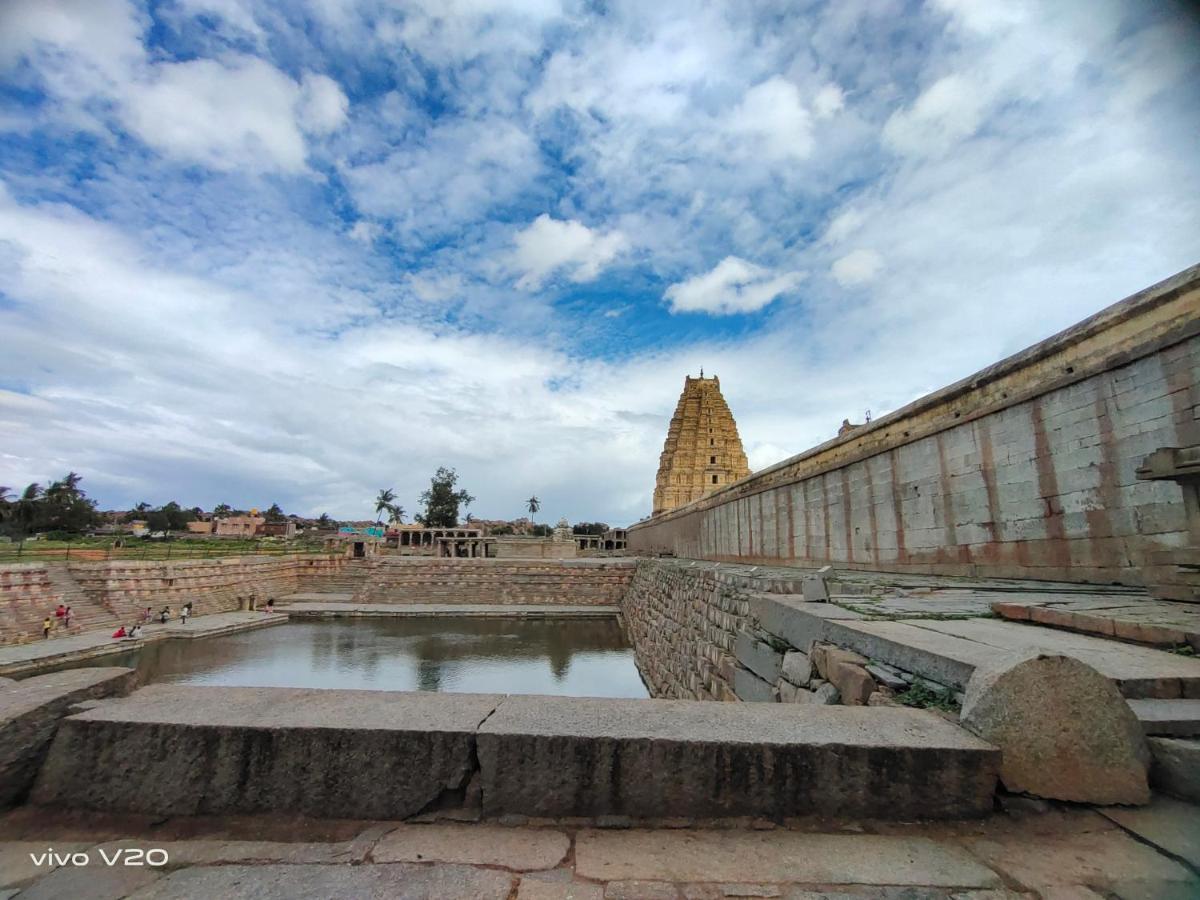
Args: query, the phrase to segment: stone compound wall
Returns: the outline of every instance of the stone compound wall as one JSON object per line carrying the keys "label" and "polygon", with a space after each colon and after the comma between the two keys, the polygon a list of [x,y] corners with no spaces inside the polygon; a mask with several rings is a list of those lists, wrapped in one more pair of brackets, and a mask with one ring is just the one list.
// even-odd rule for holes
{"label": "stone compound wall", "polygon": [[1199,265],[1107,309],[1067,331],[855,431],[753,475],[709,497],[630,528],[631,552],[728,561],[809,564],[903,572],[1142,584],[1141,568],[1151,552],[1185,545],[1189,540],[1180,490],[1175,484],[1138,481],[1134,472],[1146,455],[1161,447],[1200,443],[1200,269]]}
{"label": "stone compound wall", "polygon": [[378,557],[367,565],[365,579],[354,594],[354,601],[361,603],[563,605],[618,605],[633,577],[635,562],[631,560],[521,560],[409,557]]}
{"label": "stone compound wall", "polygon": [[[711,700],[890,706],[894,692],[906,690],[917,678],[892,667],[871,663],[857,653],[807,639],[801,648],[771,627],[786,612],[789,596],[800,595],[802,576],[750,575],[721,570],[720,564],[683,560],[640,560],[621,607],[628,635],[635,648],[638,667],[653,697],[667,699]],[[921,678],[928,689],[951,696],[949,687]]]}

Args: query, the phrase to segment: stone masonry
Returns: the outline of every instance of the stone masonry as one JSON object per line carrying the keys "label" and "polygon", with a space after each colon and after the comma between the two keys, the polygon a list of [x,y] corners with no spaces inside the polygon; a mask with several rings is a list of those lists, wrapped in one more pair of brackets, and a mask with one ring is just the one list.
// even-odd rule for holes
{"label": "stone masonry", "polygon": [[[1156,553],[1194,546],[1179,484],[1137,477],[1145,457],[1162,448],[1194,446],[1200,437],[1200,269],[1198,265],[1113,306],[1068,330],[897,411],[675,510],[661,496],[671,454],[665,452],[651,519],[629,529],[630,552],[733,562],[811,564],[890,572],[1041,579],[1143,585]],[[673,421],[668,450],[679,443]]]}
{"label": "stone masonry", "polygon": [[653,507],[655,515],[671,510],[706,496],[750,474],[746,456],[731,412],[721,392],[719,378],[688,377],[669,426],[657,476]]}

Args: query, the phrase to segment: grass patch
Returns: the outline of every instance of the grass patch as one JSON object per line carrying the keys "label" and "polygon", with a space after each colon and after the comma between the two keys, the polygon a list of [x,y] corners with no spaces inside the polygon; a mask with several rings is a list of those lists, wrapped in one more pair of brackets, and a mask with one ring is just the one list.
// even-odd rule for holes
{"label": "grass patch", "polygon": [[934,709],[957,714],[961,709],[960,705],[955,699],[951,690],[933,686],[924,681],[918,679],[904,692],[897,695],[896,699],[904,705],[917,708],[928,709]]}

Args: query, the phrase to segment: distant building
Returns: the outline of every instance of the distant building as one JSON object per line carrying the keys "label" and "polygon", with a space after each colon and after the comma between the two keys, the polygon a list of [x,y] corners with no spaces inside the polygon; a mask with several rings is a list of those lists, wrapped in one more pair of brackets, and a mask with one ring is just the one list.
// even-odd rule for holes
{"label": "distant building", "polygon": [[281,522],[265,522],[259,530],[259,534],[269,537],[280,537],[286,539],[291,539],[295,537],[297,530],[296,522],[290,520]]}
{"label": "distant building", "polygon": [[265,517],[244,515],[216,519],[213,533],[221,537],[254,537],[265,523]]}
{"label": "distant building", "polygon": [[213,521],[194,520],[186,523],[187,531],[192,534],[205,535],[213,533]]}

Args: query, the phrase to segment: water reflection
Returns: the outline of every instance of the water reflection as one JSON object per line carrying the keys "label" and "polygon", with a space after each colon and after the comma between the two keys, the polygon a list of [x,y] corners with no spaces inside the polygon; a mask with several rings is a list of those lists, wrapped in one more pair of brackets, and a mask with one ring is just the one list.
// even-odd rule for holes
{"label": "water reflection", "polygon": [[423,618],[338,620],[296,623],[210,639],[158,642],[129,655],[125,663],[106,656],[104,665],[135,665],[145,682],[395,690],[526,693],[610,697],[647,697],[619,623],[611,619],[496,619],[439,617]]}

